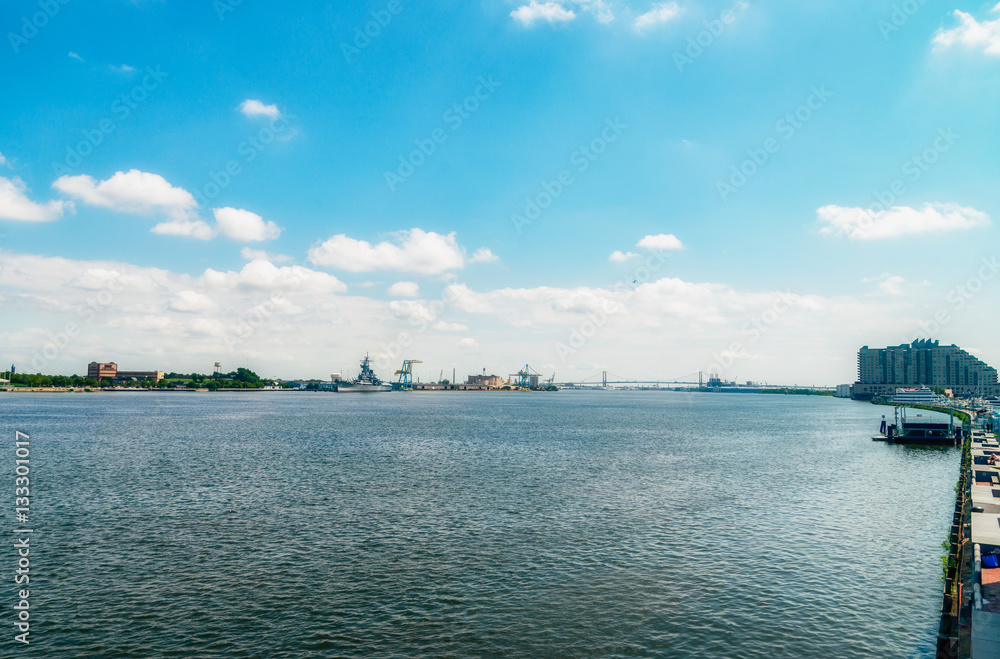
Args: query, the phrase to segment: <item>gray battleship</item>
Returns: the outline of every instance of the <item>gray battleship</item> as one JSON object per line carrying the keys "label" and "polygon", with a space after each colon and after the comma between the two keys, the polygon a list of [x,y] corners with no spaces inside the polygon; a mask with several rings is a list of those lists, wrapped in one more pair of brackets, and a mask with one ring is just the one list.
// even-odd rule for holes
{"label": "gray battleship", "polygon": [[370,359],[367,353],[361,364],[361,371],[357,378],[351,381],[340,380],[336,382],[336,391],[340,393],[370,393],[387,392],[392,390],[391,384],[384,384],[375,374],[370,365]]}

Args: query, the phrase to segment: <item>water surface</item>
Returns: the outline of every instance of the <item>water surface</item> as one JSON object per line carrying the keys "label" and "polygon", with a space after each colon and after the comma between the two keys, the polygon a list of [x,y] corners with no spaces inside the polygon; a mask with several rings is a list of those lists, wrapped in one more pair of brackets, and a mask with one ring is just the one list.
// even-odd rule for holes
{"label": "water surface", "polygon": [[[940,559],[952,512],[959,450],[892,446],[870,441],[886,408],[824,397],[656,392],[562,392],[552,393],[398,393],[355,397],[321,393],[100,393],[0,395],[3,432],[11,439],[0,466],[4,483],[13,483],[13,429],[32,433],[32,645],[20,656],[223,657],[583,656],[750,657],[933,657],[942,585]],[[12,601],[15,586],[5,578],[4,601]]]}

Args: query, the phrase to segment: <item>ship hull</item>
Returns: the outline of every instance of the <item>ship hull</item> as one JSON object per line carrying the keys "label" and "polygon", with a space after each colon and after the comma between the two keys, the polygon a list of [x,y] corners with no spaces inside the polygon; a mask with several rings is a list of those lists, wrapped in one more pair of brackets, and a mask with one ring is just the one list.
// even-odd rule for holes
{"label": "ship hull", "polygon": [[392,390],[391,385],[353,384],[355,385],[348,385],[342,384],[337,387],[337,393],[377,393],[388,392]]}

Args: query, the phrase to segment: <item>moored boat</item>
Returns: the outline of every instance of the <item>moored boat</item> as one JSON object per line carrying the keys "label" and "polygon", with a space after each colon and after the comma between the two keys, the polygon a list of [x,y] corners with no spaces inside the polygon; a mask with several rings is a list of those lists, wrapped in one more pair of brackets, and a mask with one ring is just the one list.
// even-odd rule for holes
{"label": "moored boat", "polygon": [[374,393],[387,392],[392,390],[391,384],[384,384],[375,374],[370,365],[370,359],[367,353],[361,364],[361,371],[358,377],[351,381],[337,380],[335,383],[337,393]]}
{"label": "moored boat", "polygon": [[954,425],[954,417],[950,415],[948,423],[925,421],[907,422],[905,408],[895,407],[895,422],[888,425],[884,416],[881,423],[880,434],[872,437],[873,441],[883,441],[896,444],[951,446],[960,445],[962,437],[962,428]]}

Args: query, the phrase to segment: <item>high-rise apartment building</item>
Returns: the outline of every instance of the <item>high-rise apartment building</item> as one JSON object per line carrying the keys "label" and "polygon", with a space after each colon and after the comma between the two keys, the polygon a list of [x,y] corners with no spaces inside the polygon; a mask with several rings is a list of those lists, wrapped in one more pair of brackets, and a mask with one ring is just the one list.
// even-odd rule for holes
{"label": "high-rise apartment building", "polygon": [[997,370],[955,345],[940,346],[938,341],[918,340],[910,344],[880,348],[861,347],[858,354],[858,379],[853,388],[853,397],[865,399],[881,395],[894,395],[898,387],[933,386],[949,389],[956,395],[1000,395]]}

